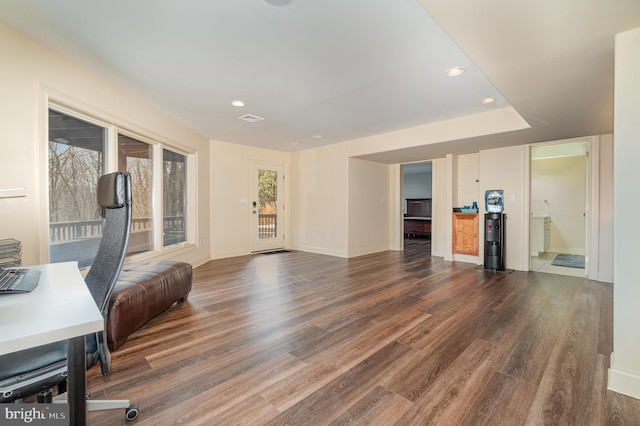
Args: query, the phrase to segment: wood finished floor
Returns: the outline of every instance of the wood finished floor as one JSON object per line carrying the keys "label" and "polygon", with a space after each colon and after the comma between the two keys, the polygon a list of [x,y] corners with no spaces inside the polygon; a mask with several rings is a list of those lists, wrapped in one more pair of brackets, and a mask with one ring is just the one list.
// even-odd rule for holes
{"label": "wood finished floor", "polygon": [[[102,378],[97,367],[87,373],[93,398],[127,398],[139,404],[141,413],[137,425],[201,424],[208,425],[337,425],[346,424],[403,425],[433,424],[452,425],[640,425],[640,401],[605,390],[612,343],[612,286],[575,277],[535,272],[492,274],[463,263],[444,262],[439,258],[426,256],[419,243],[402,252],[388,252],[348,259],[299,252],[250,256],[211,261],[195,269],[193,290],[188,301],[167,311],[133,334],[123,348],[113,353],[113,374]],[[125,425],[124,412],[89,413],[90,425]]]}

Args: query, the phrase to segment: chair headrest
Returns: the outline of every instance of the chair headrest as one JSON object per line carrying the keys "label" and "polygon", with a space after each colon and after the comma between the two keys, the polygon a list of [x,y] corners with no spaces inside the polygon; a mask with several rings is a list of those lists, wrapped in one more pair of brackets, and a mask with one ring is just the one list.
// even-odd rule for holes
{"label": "chair headrest", "polygon": [[130,177],[129,173],[117,172],[104,175],[99,178],[97,188],[97,200],[99,205],[106,208],[119,208],[123,207],[127,204],[131,204],[131,194]]}

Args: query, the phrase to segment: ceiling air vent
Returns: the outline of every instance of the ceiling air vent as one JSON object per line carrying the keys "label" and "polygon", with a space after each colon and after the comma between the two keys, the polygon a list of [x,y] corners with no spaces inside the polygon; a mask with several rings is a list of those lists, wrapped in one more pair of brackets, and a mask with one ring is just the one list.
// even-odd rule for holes
{"label": "ceiling air vent", "polygon": [[264,120],[264,118],[250,114],[246,114],[237,118],[239,119],[247,122],[254,123],[263,120]]}

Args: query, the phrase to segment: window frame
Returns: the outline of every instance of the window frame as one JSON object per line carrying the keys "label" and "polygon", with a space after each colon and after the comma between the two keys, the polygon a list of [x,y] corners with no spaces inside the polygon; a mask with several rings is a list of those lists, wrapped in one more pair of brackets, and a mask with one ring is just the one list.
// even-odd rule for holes
{"label": "window frame", "polygon": [[[40,257],[45,262],[49,262],[50,239],[49,234],[50,225],[49,208],[49,164],[48,159],[49,113],[50,109],[102,127],[107,128],[103,163],[104,173],[118,171],[118,135],[129,137],[151,145],[152,149],[153,167],[152,177],[153,245],[152,250],[127,256],[128,261],[149,258],[168,252],[196,245],[197,226],[196,217],[197,201],[195,188],[196,180],[195,167],[197,160],[197,151],[149,130],[143,129],[100,110],[96,110],[86,105],[78,105],[73,102],[65,101],[63,96],[52,96],[44,90],[43,105],[41,112],[41,134],[39,146],[41,162],[41,210],[42,226],[40,234]],[[163,247],[163,207],[161,202],[163,194],[162,176],[163,148],[186,157],[186,207],[185,216],[186,224],[185,241]]]}
{"label": "window frame", "polygon": [[[51,226],[50,205],[51,201],[50,196],[49,143],[50,141],[49,124],[49,115],[51,110],[104,129],[104,137],[102,157],[102,174],[107,173],[109,160],[108,160],[110,148],[109,145],[109,140],[111,132],[111,127],[108,123],[90,116],[78,114],[68,108],[58,104],[50,103],[46,110],[46,117],[47,123],[44,141],[42,148],[44,152],[44,168],[43,177],[46,183],[44,193],[46,200],[45,212],[46,232],[46,245],[45,249],[47,262],[51,262],[51,243],[50,234]],[[82,269],[87,268],[80,263]]]}
{"label": "window frame", "polygon": [[[120,140],[120,136],[122,136],[149,146],[151,158],[150,158],[152,166],[151,169],[151,214],[152,229],[151,234],[151,249],[131,254],[127,254],[127,257],[132,257],[142,255],[146,253],[155,251],[156,247],[156,233],[157,211],[155,204],[157,199],[156,192],[157,183],[156,182],[156,175],[155,164],[157,161],[157,147],[158,143],[138,134],[121,129],[117,129],[115,146],[116,150],[116,171],[120,166],[120,153],[119,148]],[[133,202],[135,205],[135,194],[132,194],[133,198]],[[132,222],[132,232],[135,230]],[[131,240],[129,250],[131,249]],[[136,218],[133,216],[132,220]]]}
{"label": "window frame", "polygon": [[[193,227],[192,222],[195,223],[195,214],[191,211],[190,204],[190,194],[191,186],[195,183],[195,179],[190,175],[193,162],[190,157],[190,156],[181,151],[164,145],[160,150],[162,161],[159,161],[160,165],[160,175],[162,179],[161,192],[160,196],[157,200],[162,200],[159,207],[163,224],[160,236],[160,244],[165,249],[178,246],[183,245],[195,240],[195,234],[190,231]],[[186,224],[185,233],[185,241],[175,243],[167,245],[164,244],[164,158],[164,151],[166,150],[185,157],[185,180],[184,184],[185,188],[184,213],[184,220]],[[191,193],[191,196],[195,196],[195,193]]]}

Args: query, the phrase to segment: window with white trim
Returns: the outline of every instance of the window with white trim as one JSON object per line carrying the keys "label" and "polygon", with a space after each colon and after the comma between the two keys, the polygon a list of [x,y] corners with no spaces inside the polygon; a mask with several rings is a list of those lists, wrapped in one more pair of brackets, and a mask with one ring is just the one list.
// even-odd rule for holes
{"label": "window with white trim", "polygon": [[186,218],[187,196],[186,186],[187,182],[187,158],[186,156],[167,149],[163,149],[163,245],[168,246],[174,244],[185,242],[187,240],[186,227]]}
{"label": "window with white trim", "polygon": [[49,253],[51,262],[78,261],[80,267],[86,267],[92,263],[98,248],[99,238],[102,234],[102,221],[99,207],[96,201],[96,188],[98,179],[105,171],[104,161],[107,138],[107,128],[53,109],[49,109],[48,164],[49,198]]}
{"label": "window with white trim", "polygon": [[130,239],[127,255],[135,254],[153,250],[153,171],[153,149],[152,145],[122,134],[118,134],[118,172],[130,172],[132,187],[132,219]]}
{"label": "window with white trim", "polygon": [[[188,166],[194,154],[187,154],[153,138],[138,136],[127,130],[119,130],[116,125],[53,104],[48,107],[48,125],[49,243],[50,262],[78,261],[80,268],[90,266],[96,253],[102,233],[102,220],[96,200],[96,187],[99,176],[114,170],[130,172],[132,179],[132,197],[133,201],[132,228],[128,256],[151,251],[160,251],[167,246],[189,243],[188,221],[189,213],[187,209],[190,194],[187,190]],[[154,156],[163,158],[160,166]]]}

